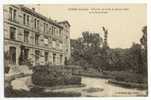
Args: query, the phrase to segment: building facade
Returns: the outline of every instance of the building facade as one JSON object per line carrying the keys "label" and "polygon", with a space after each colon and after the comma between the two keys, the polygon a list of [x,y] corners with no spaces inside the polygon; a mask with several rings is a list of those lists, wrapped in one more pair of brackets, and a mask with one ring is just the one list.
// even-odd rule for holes
{"label": "building facade", "polygon": [[30,9],[22,5],[4,5],[3,9],[4,11],[4,50],[5,54],[8,54],[9,64],[16,65],[22,65],[26,64],[30,61],[33,65],[40,64],[51,64],[60,65],[64,64],[66,60],[70,59],[70,25],[68,21],[66,21],[58,22],[48,18],[36,12],[34,8]]}

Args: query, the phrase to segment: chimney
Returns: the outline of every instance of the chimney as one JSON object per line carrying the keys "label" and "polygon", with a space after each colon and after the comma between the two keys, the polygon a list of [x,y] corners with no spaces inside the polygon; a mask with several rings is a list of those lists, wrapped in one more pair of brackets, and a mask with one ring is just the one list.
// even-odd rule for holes
{"label": "chimney", "polygon": [[35,11],[35,8],[32,8],[33,11]]}

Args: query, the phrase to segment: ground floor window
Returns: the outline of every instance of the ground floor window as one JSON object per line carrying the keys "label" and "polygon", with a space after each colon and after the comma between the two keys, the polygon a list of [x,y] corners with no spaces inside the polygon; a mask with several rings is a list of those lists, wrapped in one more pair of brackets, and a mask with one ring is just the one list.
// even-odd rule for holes
{"label": "ground floor window", "polygon": [[63,55],[60,55],[60,64],[62,64],[62,61]]}
{"label": "ground floor window", "polygon": [[21,46],[21,51],[19,59],[19,64],[22,65],[27,64],[28,59],[29,49],[24,46]]}
{"label": "ground floor window", "polygon": [[45,62],[48,62],[48,52],[45,52]]}
{"label": "ground floor window", "polygon": [[16,64],[16,47],[11,47],[9,48],[10,60],[11,65],[12,64]]}
{"label": "ground floor window", "polygon": [[35,50],[35,62],[38,63],[39,63],[40,53],[40,51],[39,50]]}
{"label": "ground floor window", "polygon": [[65,57],[64,64],[67,65],[67,57]]}
{"label": "ground floor window", "polygon": [[56,54],[53,54],[53,64],[56,64]]}

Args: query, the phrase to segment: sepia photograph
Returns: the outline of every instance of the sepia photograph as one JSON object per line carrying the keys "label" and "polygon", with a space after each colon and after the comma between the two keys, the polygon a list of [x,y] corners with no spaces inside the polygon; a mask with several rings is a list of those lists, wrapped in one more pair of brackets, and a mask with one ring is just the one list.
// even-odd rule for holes
{"label": "sepia photograph", "polygon": [[148,97],[148,73],[147,50],[147,4],[121,4],[117,4],[112,4],[3,4],[3,26],[4,40],[3,44],[4,50],[4,95],[6,98],[27,97]]}

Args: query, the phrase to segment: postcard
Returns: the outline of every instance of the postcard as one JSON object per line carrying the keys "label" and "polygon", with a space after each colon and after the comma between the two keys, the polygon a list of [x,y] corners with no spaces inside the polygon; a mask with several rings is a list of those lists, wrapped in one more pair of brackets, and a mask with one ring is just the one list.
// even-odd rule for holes
{"label": "postcard", "polygon": [[147,50],[147,4],[118,4],[112,4],[4,4],[3,9],[4,51],[4,91],[5,97],[148,97],[148,73]]}

